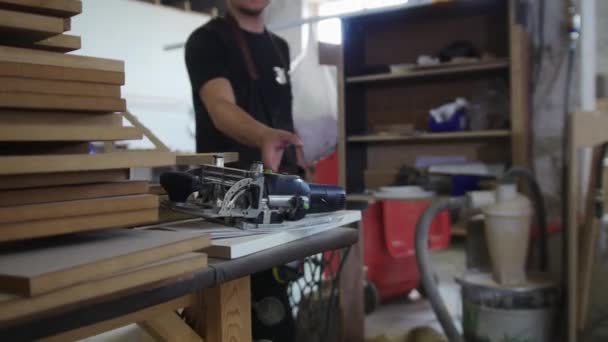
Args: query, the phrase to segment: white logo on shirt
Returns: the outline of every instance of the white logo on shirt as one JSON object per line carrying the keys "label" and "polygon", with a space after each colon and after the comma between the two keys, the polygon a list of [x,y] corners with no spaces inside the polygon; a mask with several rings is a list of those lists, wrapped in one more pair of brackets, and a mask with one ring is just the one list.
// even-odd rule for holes
{"label": "white logo on shirt", "polygon": [[280,67],[273,67],[273,69],[275,72],[275,79],[278,84],[283,85],[287,84],[287,75],[286,70]]}

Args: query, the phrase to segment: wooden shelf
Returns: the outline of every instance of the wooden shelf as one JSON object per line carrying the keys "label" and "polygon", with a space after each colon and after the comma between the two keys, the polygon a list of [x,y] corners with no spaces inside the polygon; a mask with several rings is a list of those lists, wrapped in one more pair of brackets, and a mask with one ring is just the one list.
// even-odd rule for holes
{"label": "wooden shelf", "polygon": [[363,135],[351,136],[347,138],[347,142],[368,143],[395,142],[420,142],[431,141],[454,140],[488,139],[499,138],[506,138],[511,136],[511,130],[485,130],[483,131],[470,131],[446,133],[424,133],[419,135],[407,136],[402,135],[380,134]]}
{"label": "wooden shelf", "polygon": [[358,83],[384,81],[404,79],[409,79],[425,77],[450,75],[482,71],[491,71],[509,68],[509,60],[505,59],[499,59],[489,62],[464,63],[449,65],[439,65],[435,67],[429,67],[414,69],[408,71],[384,74],[380,74],[346,77],[346,83]]}
{"label": "wooden shelf", "polygon": [[448,75],[464,73],[505,69],[509,67],[509,61],[506,59],[498,59],[493,61],[487,62],[466,63],[440,66],[415,69],[407,72],[380,74],[369,75],[349,77],[345,80],[348,84],[371,82],[404,79],[411,79],[424,77]]}

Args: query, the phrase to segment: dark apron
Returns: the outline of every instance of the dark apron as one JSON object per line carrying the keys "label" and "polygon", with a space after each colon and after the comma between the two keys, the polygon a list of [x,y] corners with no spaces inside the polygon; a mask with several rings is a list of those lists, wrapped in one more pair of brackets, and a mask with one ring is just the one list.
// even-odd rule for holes
{"label": "dark apron", "polygon": [[[286,73],[287,84],[283,85],[271,84],[264,84],[264,82],[276,82],[272,80],[264,80],[260,78],[249,47],[241,30],[233,17],[227,15],[227,19],[231,26],[233,35],[241,52],[247,71],[249,80],[247,106],[243,109],[257,120],[273,128],[293,132],[293,127],[290,78],[288,73],[289,67],[288,62],[270,33],[266,33]],[[258,149],[243,145],[239,145],[235,150],[239,153],[239,161],[236,165],[241,168],[249,168],[252,162],[261,160],[261,155]],[[300,174],[302,170],[298,167],[294,146],[289,146],[285,151],[280,166],[280,173]],[[271,98],[278,99],[278,103],[272,103]]]}

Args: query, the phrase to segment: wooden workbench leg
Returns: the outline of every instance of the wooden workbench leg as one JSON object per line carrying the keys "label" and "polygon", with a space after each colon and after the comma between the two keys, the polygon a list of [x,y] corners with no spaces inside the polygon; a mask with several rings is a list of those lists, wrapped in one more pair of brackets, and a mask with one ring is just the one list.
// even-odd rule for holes
{"label": "wooden workbench leg", "polygon": [[252,342],[250,276],[242,278],[225,283],[213,288],[203,290],[199,295],[198,303],[186,310],[186,314],[189,322],[194,330],[203,338],[205,342],[228,342],[233,341]]}
{"label": "wooden workbench leg", "polygon": [[364,341],[365,332],[364,327],[365,323],[364,304],[364,293],[363,286],[364,282],[363,267],[363,255],[362,248],[363,244],[362,237],[362,225],[359,223],[359,241],[351,247],[349,254],[344,264],[340,278],[340,304],[341,328],[341,341],[355,342]]}

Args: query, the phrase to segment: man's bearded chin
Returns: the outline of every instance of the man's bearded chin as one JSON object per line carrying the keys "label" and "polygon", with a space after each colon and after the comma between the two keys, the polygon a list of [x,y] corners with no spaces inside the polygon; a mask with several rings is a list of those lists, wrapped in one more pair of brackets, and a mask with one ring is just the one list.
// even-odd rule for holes
{"label": "man's bearded chin", "polygon": [[236,10],[242,14],[251,17],[257,17],[261,16],[264,11],[264,9],[254,9],[248,8],[244,6],[236,6]]}

